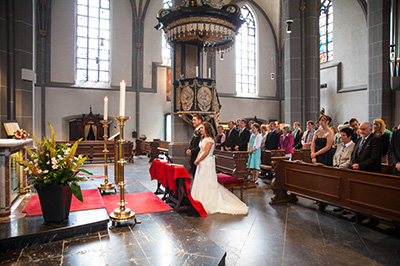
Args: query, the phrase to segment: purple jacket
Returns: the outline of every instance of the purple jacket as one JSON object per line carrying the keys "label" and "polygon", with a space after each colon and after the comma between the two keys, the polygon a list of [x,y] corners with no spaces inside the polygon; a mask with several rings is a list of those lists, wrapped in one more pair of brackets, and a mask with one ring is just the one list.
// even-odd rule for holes
{"label": "purple jacket", "polygon": [[292,134],[288,134],[287,136],[282,135],[280,136],[280,140],[278,148],[280,149],[284,149],[285,150],[285,154],[292,154],[294,153],[292,145],[293,145],[293,140],[294,142],[293,136]]}

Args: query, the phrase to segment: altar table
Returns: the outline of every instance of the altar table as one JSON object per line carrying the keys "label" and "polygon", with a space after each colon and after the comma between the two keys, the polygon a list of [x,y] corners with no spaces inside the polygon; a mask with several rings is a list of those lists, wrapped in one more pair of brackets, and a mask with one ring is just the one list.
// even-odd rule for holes
{"label": "altar table", "polygon": [[[201,203],[202,202],[197,201],[192,198],[190,190],[191,178],[189,174],[186,169],[182,165],[178,165],[158,160],[153,160],[149,170],[151,176],[151,180],[158,180],[158,185],[156,193],[161,192],[160,185],[161,185],[165,188],[165,198],[168,200],[170,200],[176,204],[175,210],[178,211],[185,209],[184,203],[188,203],[195,208],[199,215],[204,217],[208,215]],[[166,194],[169,194],[167,198]]]}

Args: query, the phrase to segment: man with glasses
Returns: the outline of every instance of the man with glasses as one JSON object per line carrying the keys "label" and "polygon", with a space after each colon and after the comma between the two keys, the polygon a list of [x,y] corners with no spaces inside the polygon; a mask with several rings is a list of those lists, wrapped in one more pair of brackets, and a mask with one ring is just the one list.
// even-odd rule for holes
{"label": "man with glasses", "polygon": [[357,141],[351,157],[351,168],[355,170],[367,171],[372,172],[381,172],[381,152],[382,146],[381,139],[372,133],[372,124],[369,122],[364,122],[360,127],[361,137]]}

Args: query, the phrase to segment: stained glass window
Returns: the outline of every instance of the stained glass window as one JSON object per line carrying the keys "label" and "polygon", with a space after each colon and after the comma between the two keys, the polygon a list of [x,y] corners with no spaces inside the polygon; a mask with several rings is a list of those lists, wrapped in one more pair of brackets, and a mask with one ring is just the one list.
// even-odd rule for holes
{"label": "stained glass window", "polygon": [[109,0],[77,0],[77,11],[76,48],[76,80],[81,81],[102,82],[109,83],[110,66],[110,5]]}
{"label": "stained glass window", "polygon": [[321,9],[319,21],[320,43],[320,63],[324,63],[333,60],[333,11],[332,0],[321,0]]}
{"label": "stained glass window", "polygon": [[[162,31],[162,56],[163,64],[166,65],[171,65],[171,48],[170,46],[166,40],[164,31]],[[172,6],[172,0],[163,0],[163,8],[171,8]]]}
{"label": "stained glass window", "polygon": [[243,20],[245,21],[240,28],[237,36],[235,40],[236,58],[236,89],[238,94],[257,94],[256,81],[256,26],[254,16],[248,5],[241,6],[241,15]]}

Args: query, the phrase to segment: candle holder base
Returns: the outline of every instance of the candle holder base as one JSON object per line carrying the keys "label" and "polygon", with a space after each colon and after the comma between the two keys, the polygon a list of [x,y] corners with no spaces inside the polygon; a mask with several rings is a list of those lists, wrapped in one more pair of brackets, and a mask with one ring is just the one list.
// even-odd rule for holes
{"label": "candle holder base", "polygon": [[113,190],[116,194],[116,187],[111,183],[103,183],[99,185],[98,188],[101,192],[111,191]]}
{"label": "candle holder base", "polygon": [[123,222],[128,221],[135,220],[135,223],[137,223],[136,218],[135,212],[131,211],[131,209],[127,208],[124,209],[126,210],[121,210],[121,208],[116,208],[114,211],[109,214],[110,220],[113,222]]}

